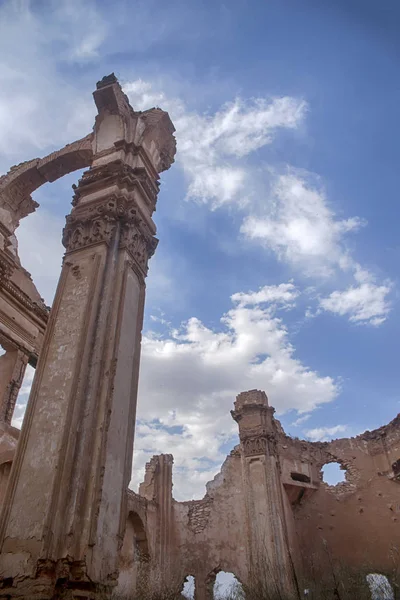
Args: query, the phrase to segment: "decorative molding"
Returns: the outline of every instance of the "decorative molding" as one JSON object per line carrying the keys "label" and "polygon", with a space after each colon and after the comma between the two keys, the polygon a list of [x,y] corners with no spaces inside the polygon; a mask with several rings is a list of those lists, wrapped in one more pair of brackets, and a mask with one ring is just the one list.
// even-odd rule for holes
{"label": "decorative molding", "polygon": [[267,442],[265,437],[257,437],[255,438],[249,438],[245,439],[242,443],[245,457],[246,456],[265,455],[267,452]]}
{"label": "decorative molding", "polygon": [[276,440],[274,435],[264,433],[256,435],[248,435],[247,431],[245,437],[241,437],[241,443],[243,450],[245,456],[270,455],[275,455],[276,445]]}
{"label": "decorative molding", "polygon": [[32,301],[30,297],[26,294],[15,284],[9,279],[4,280],[0,284],[0,289],[8,293],[13,299],[17,300],[20,304],[26,308],[37,317],[41,321],[41,325],[44,329],[47,323],[49,312],[49,310],[44,304],[41,306],[35,302]]}
{"label": "decorative molding", "polygon": [[138,265],[144,274],[147,274],[148,264],[148,260],[153,256],[158,244],[158,239],[151,235],[149,231],[142,231],[138,228],[128,223],[124,223],[122,227],[120,242],[120,248],[125,248]]}
{"label": "decorative molding", "polygon": [[15,265],[13,260],[7,256],[4,252],[0,250],[0,286],[3,286],[6,280],[9,280],[15,268]]}
{"label": "decorative molding", "polygon": [[88,218],[75,219],[67,218],[67,223],[63,231],[63,237],[62,242],[68,252],[70,252],[103,242],[108,245],[111,241],[116,227],[116,220],[107,215],[92,219]]}
{"label": "decorative molding", "polygon": [[154,209],[156,202],[159,189],[158,181],[151,177],[148,172],[144,167],[131,167],[119,159],[108,163],[91,168],[85,172],[80,180],[78,186],[74,185],[72,187],[74,191],[72,202],[72,207],[78,207],[81,196],[97,191],[106,189],[107,187],[116,186],[121,190],[133,191],[135,187],[140,187],[148,204]]}
{"label": "decorative molding", "polygon": [[147,275],[147,264],[150,257],[154,254],[158,241],[153,235],[148,225],[140,213],[133,198],[128,200],[124,194],[112,194],[104,198],[90,202],[82,202],[82,196],[97,190],[117,185],[121,190],[127,189],[131,191],[138,183],[138,170],[141,175],[145,174],[145,169],[133,169],[119,161],[115,161],[107,165],[93,168],[85,172],[76,189],[73,202],[74,208],[67,218],[63,234],[63,243],[68,253],[100,243],[110,244],[119,229],[119,247],[127,250],[139,267],[142,275]]}
{"label": "decorative molding", "polygon": [[[17,324],[14,320],[10,318],[4,313],[0,310],[0,323],[6,327],[17,335],[29,345],[34,348],[37,354],[39,353],[38,340]],[[0,325],[0,331],[2,335],[4,333],[2,329]],[[13,343],[17,344],[17,342],[13,340]]]}

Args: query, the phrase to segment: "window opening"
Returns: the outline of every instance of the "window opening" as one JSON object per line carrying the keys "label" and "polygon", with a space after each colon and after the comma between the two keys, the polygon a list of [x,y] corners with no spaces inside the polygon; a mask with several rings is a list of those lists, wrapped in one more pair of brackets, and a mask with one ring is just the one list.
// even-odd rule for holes
{"label": "window opening", "polygon": [[244,598],[242,586],[233,573],[229,572],[219,571],[216,577],[213,589],[213,596],[214,600],[218,600],[233,599],[237,600],[241,598]]}
{"label": "window opening", "polygon": [[182,596],[188,599],[188,600],[192,600],[194,599],[195,589],[195,580],[194,576],[190,575],[185,578],[185,579],[182,590]]}
{"label": "window opening", "polygon": [[11,421],[12,426],[21,429],[28,402],[30,392],[35,372],[35,370],[29,363],[26,368],[24,376],[22,382],[17,398],[14,410],[13,417]]}
{"label": "window opening", "polygon": [[335,462],[325,464],[322,468],[323,481],[329,485],[334,486],[340,483],[346,482],[346,476],[345,478],[346,468],[345,470],[339,462]]}
{"label": "window opening", "polygon": [[393,589],[387,577],[381,574],[374,573],[372,574],[368,574],[366,578],[371,594],[371,600],[395,600]]}

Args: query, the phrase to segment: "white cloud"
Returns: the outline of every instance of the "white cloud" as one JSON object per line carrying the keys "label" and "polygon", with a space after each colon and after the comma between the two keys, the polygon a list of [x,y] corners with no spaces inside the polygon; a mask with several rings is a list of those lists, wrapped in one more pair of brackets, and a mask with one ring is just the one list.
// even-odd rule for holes
{"label": "white cloud", "polygon": [[338,434],[342,434],[346,432],[348,428],[346,425],[338,425],[330,427],[319,427],[311,429],[304,431],[305,436],[312,442],[323,441],[328,441],[338,436]]}
{"label": "white cloud", "polygon": [[178,150],[177,158],[183,169],[188,181],[187,197],[211,204],[214,208],[223,204],[234,201],[241,203],[246,201],[245,183],[248,177],[248,169],[240,159],[271,142],[278,128],[296,129],[304,119],[307,107],[303,100],[287,97],[247,100],[239,98],[223,105],[219,111],[212,115],[189,112],[181,101],[169,98],[162,92],[156,91],[149,82],[138,80],[124,84],[124,88],[135,108],[142,109],[152,106],[161,106],[169,112],[177,130]]}
{"label": "white cloud", "polygon": [[61,146],[85,135],[92,128],[95,111],[90,95],[91,89],[63,77],[58,66],[64,60],[76,60],[84,55],[94,54],[105,32],[105,24],[95,10],[95,3],[89,0],[83,4],[77,0],[50,2],[45,14],[36,14],[33,3],[8,0],[0,7],[0,170],[7,170],[13,162],[33,158],[52,145]]}
{"label": "white cloud", "polygon": [[292,426],[297,427],[301,424],[305,422],[310,419],[311,415],[312,414],[306,414],[296,419],[292,424]]}
{"label": "white cloud", "polygon": [[[144,461],[155,452],[173,452],[177,466],[175,480],[180,496],[204,494],[203,480],[216,471],[223,458],[221,445],[232,441],[237,429],[229,414],[236,395],[243,390],[257,388],[266,390],[271,402],[280,413],[293,409],[303,412],[313,410],[316,406],[334,400],[339,390],[338,383],[328,376],[321,376],[297,359],[286,328],[276,313],[294,302],[297,292],[292,283],[266,287],[257,292],[233,294],[232,298],[233,306],[221,319],[221,327],[213,330],[193,316],[177,330],[173,330],[164,338],[147,333],[143,338],[138,413],[138,417],[144,423],[137,433],[135,458],[135,483],[141,478]],[[193,481],[187,480],[189,467],[192,471]]]}
{"label": "white cloud", "polygon": [[280,304],[287,308],[294,306],[294,300],[299,296],[300,292],[295,287],[293,283],[288,283],[286,284],[272,285],[263,287],[257,292],[244,293],[240,292],[232,295],[232,301],[236,303],[240,306],[248,306],[266,303],[275,303]]}
{"label": "white cloud", "polygon": [[345,236],[350,232],[355,232],[366,223],[359,217],[339,219],[330,207],[324,191],[310,180],[310,175],[290,170],[285,174],[277,175],[271,190],[270,197],[263,214],[251,215],[244,220],[241,230],[246,237],[273,251],[278,258],[301,270],[304,275],[326,279],[341,276],[346,280],[350,276],[356,283],[343,290],[335,290],[319,301],[319,309],[315,313],[310,306],[305,314],[307,318],[318,315],[322,309],[343,316],[348,316],[350,321],[378,326],[384,322],[390,310],[390,306],[387,297],[393,287],[389,280],[380,285],[375,283],[374,276],[356,262],[347,248]]}
{"label": "white cloud", "polygon": [[318,187],[310,181],[310,175],[290,169],[286,174],[276,175],[268,200],[265,205],[263,213],[249,216],[243,221],[242,232],[247,237],[272,250],[280,259],[300,268],[306,275],[331,276],[335,269],[348,269],[351,265],[351,260],[342,239],[346,233],[358,230],[364,223],[360,218],[338,219],[329,205],[324,190]]}
{"label": "white cloud", "polygon": [[343,291],[334,291],[327,297],[320,300],[320,305],[322,309],[336,314],[342,316],[347,315],[350,321],[360,324],[369,324],[375,326],[381,325],[386,319],[390,310],[390,306],[387,297],[392,288],[391,282],[381,285],[377,285],[372,282],[366,282],[356,286],[351,286]]}

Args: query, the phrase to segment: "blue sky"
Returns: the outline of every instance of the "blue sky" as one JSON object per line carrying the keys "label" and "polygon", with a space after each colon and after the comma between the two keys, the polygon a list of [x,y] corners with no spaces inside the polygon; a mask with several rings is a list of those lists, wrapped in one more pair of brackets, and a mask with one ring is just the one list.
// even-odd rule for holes
{"label": "blue sky", "polygon": [[[88,133],[96,113],[91,94],[98,79],[114,70],[135,108],[142,109],[157,105],[169,111],[177,130],[178,160],[164,176],[155,217],[160,242],[149,272],[133,484],[141,480],[144,462],[154,453],[171,452],[175,455],[175,495],[179,498],[202,497],[205,482],[215,476],[224,457],[236,442],[236,425],[228,414],[237,392],[254,387],[264,388],[288,433],[314,440],[353,435],[389,422],[400,410],[397,359],[400,322],[397,267],[400,255],[397,231],[400,85],[398,76],[400,5],[395,1],[259,0],[142,2],[73,0],[19,1],[0,1],[0,171],[5,172],[11,164],[47,153]],[[60,231],[70,207],[71,187],[80,174],[75,173],[56,183],[46,185],[34,195],[41,208],[21,223],[18,234],[20,256],[49,304],[61,265]]]}

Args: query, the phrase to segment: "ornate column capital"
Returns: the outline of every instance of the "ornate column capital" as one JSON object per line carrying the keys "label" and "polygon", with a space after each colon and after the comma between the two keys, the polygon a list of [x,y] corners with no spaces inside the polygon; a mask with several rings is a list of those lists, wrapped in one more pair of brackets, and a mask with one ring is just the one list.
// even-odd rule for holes
{"label": "ornate column capital", "polygon": [[239,426],[239,435],[242,449],[245,456],[267,455],[271,455],[275,454],[276,440],[276,434],[273,416],[274,412],[274,408],[268,405],[268,399],[264,391],[257,390],[250,390],[239,394],[234,404],[234,410],[230,413]]}
{"label": "ornate column capital", "polygon": [[[109,245],[117,235],[119,248],[127,250],[142,275],[146,276],[148,268],[147,264],[149,259],[154,253],[158,243],[157,239],[153,234],[152,222],[143,216],[138,206],[135,195],[142,192],[143,180],[143,171],[131,167],[119,161],[98,167],[94,167],[85,173],[76,188],[73,202],[74,207],[70,215],[66,219],[66,225],[63,231],[63,241],[67,254],[83,248],[102,243]],[[99,189],[104,191],[98,196]]]}

